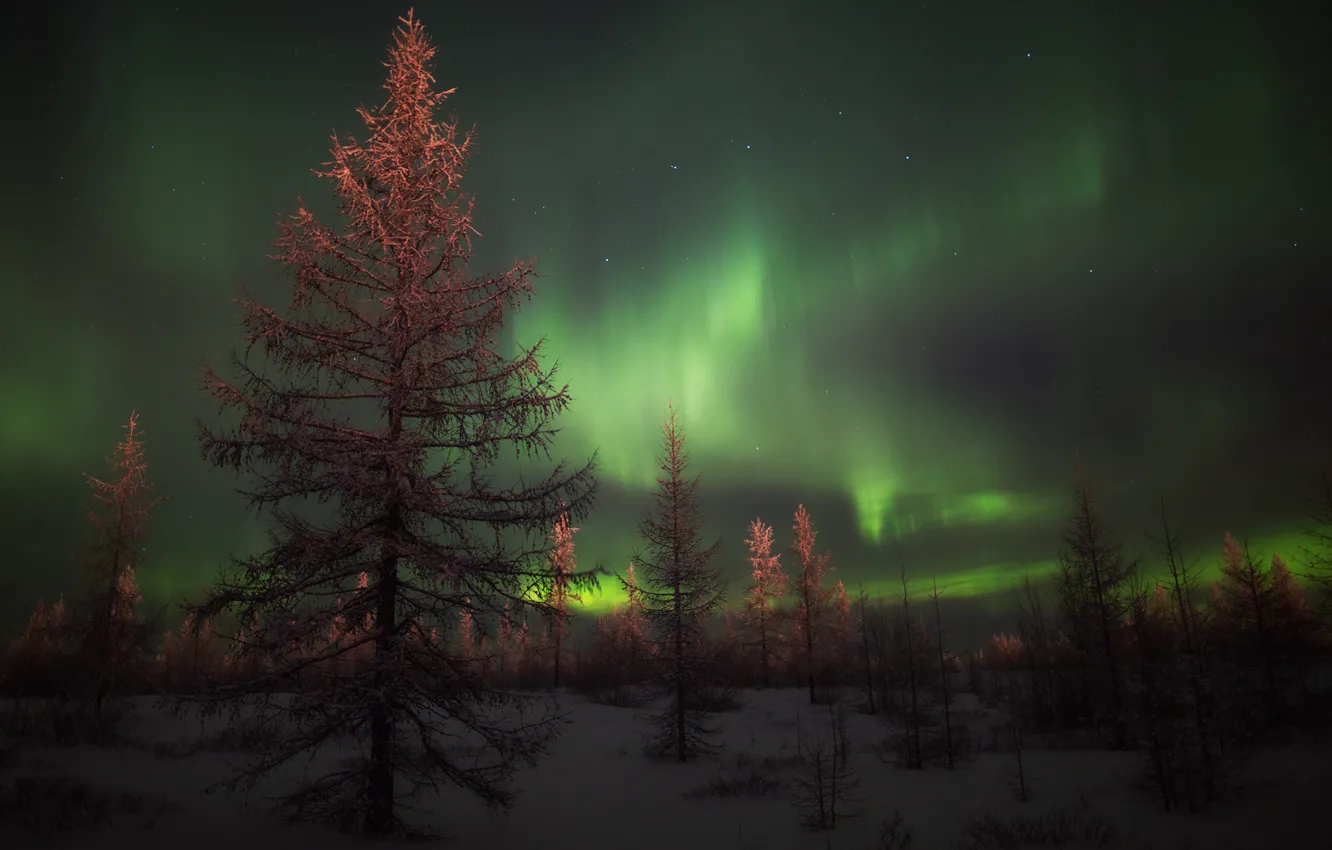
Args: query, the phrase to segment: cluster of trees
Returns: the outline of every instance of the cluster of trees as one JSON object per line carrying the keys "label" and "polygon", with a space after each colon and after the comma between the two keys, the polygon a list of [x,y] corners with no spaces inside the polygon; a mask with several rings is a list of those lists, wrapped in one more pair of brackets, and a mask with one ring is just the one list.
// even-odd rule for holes
{"label": "cluster of trees", "polygon": [[68,601],[62,596],[50,607],[40,598],[21,635],[12,643],[5,659],[4,682],[10,692],[64,697],[87,708],[86,715],[93,725],[83,733],[100,740],[106,736],[108,721],[105,710],[108,699],[135,684],[152,630],[139,611],[141,600],[134,573],[142,555],[142,543],[153,506],[157,503],[147,473],[142,430],[136,413],[131,413],[124,434],[110,461],[113,475],[105,480],[85,475],[93,496],[86,512],[93,532],[90,546],[84,555],[81,585]]}
{"label": "cluster of trees", "polygon": [[[364,744],[360,761],[295,790],[284,802],[295,817],[330,819],[374,834],[402,830],[400,797],[449,782],[503,807],[513,771],[540,756],[564,718],[529,689],[573,684],[612,702],[653,701],[655,750],[681,762],[715,749],[714,712],[725,704],[727,685],[801,686],[812,703],[835,704],[848,689],[860,689],[867,710],[903,719],[898,758],[909,768],[963,754],[949,715],[950,679],[962,668],[945,644],[936,585],[928,606],[915,604],[903,569],[899,600],[871,600],[862,587],[853,605],[803,505],[796,508],[785,572],[769,525],[756,518],[748,527],[750,579],[740,612],[719,635],[709,628],[726,604],[713,544],[703,542],[696,478],[689,478],[684,432],[672,406],[664,420],[654,508],[639,526],[644,542],[621,581],[628,602],[595,622],[588,641],[573,640],[570,608],[607,573],[578,568],[573,538],[594,497],[594,458],[574,468],[550,458],[554,423],[571,401],[534,344],[505,355],[499,340],[507,315],[532,293],[533,268],[521,262],[500,275],[469,276],[472,200],[459,189],[473,135],[434,117],[451,91],[437,91],[430,68],[435,50],[410,12],[395,35],[383,105],[361,111],[368,140],[332,138],[328,171],[347,224],[335,231],[303,207],[282,225],[277,256],[295,278],[289,311],[240,299],[246,343],[232,382],[205,368],[204,386],[234,424],[202,430],[205,458],[250,475],[249,499],[273,520],[270,546],[233,562],[177,629],[152,642],[134,582],[152,503],[137,418],[131,415],[110,482],[93,478],[95,546],[78,596],[38,607],[8,655],[5,680],[12,692],[79,700],[101,728],[107,700],[142,688],[165,691],[183,708],[241,713],[269,730],[235,781],[250,785],[295,758],[348,737]],[[1026,586],[1017,636],[999,635],[969,660],[974,687],[1011,707],[1014,732],[1085,728],[1114,747],[1144,746],[1168,804],[1204,805],[1220,793],[1227,750],[1311,704],[1309,676],[1327,642],[1288,570],[1277,561],[1266,570],[1229,538],[1222,579],[1205,602],[1167,527],[1163,545],[1171,581],[1150,588],[1124,561],[1080,484],[1052,601]],[[514,455],[555,464],[536,480],[514,474]]]}
{"label": "cluster of trees", "polygon": [[[1079,479],[1057,573],[1046,594],[1028,580],[1017,595],[1018,633],[994,635],[970,660],[971,687],[992,703],[1009,707],[1017,747],[1023,734],[1082,734],[1107,748],[1140,750],[1163,807],[1202,810],[1224,797],[1232,782],[1236,755],[1251,745],[1285,733],[1298,724],[1322,723],[1323,704],[1316,677],[1329,661],[1329,620],[1312,602],[1279,554],[1264,565],[1243,542],[1225,534],[1217,579],[1203,585],[1199,563],[1187,561],[1163,508],[1157,545],[1163,564],[1161,581],[1149,581],[1138,566],[1123,559],[1121,542],[1106,528],[1086,482]],[[1310,563],[1316,571],[1324,562],[1315,554]]]}

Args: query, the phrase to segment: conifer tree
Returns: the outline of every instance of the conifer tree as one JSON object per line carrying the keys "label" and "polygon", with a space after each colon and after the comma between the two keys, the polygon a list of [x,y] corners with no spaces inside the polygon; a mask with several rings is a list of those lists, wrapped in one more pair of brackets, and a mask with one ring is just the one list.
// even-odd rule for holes
{"label": "conifer tree", "polygon": [[[1171,530],[1163,501],[1161,507],[1162,536],[1155,541],[1166,560],[1168,579],[1167,590],[1173,603],[1174,621],[1182,643],[1184,671],[1188,684],[1189,714],[1193,731],[1191,738],[1196,754],[1201,781],[1202,808],[1217,799],[1219,774],[1217,763],[1218,754],[1213,740],[1215,736],[1206,651],[1200,629],[1198,612],[1193,598],[1197,587],[1197,566],[1184,560],[1178,536]],[[1192,769],[1186,764],[1194,759],[1194,752],[1185,752],[1186,770]],[[1190,806],[1199,805],[1190,796]]]}
{"label": "conifer tree", "polygon": [[1305,706],[1309,705],[1310,697],[1308,675],[1317,641],[1317,624],[1315,616],[1307,600],[1304,589],[1279,554],[1274,554],[1268,571],[1272,601],[1272,643],[1277,663],[1285,676],[1295,678]]}
{"label": "conifer tree", "polygon": [[826,610],[827,592],[823,587],[824,577],[832,557],[826,552],[817,554],[814,550],[817,535],[807,510],[802,503],[797,508],[793,524],[794,536],[792,550],[796,557],[800,571],[797,607],[799,638],[803,645],[804,664],[811,706],[816,703],[815,679],[817,632],[820,628]]}
{"label": "conifer tree", "polygon": [[724,588],[717,568],[709,566],[719,544],[702,545],[702,515],[697,496],[699,478],[686,479],[685,433],[671,404],[663,424],[654,511],[639,524],[646,546],[634,557],[642,572],[642,586],[638,589],[644,616],[652,627],[658,652],[653,661],[656,684],[668,706],[653,719],[656,727],[654,746],[661,754],[672,754],[679,761],[714,751],[717,729],[710,724],[704,700],[711,681],[704,629],[708,618],[720,610],[724,601]]}
{"label": "conifer tree", "polygon": [[582,598],[571,585],[571,578],[576,575],[576,566],[573,536],[579,529],[571,526],[566,513],[557,519],[551,537],[553,546],[550,556],[550,575],[549,610],[550,642],[552,646],[553,687],[558,689],[561,685],[562,656],[565,650],[565,639],[570,616],[569,603],[581,602]]}
{"label": "conifer tree", "polygon": [[1122,558],[1122,544],[1112,537],[1099,512],[1080,463],[1073,495],[1073,509],[1065,528],[1063,549],[1060,554],[1062,606],[1066,617],[1072,617],[1070,625],[1083,644],[1080,648],[1091,663],[1103,670],[1099,690],[1110,716],[1113,749],[1123,749],[1126,745],[1125,709],[1118,632],[1126,610],[1125,589],[1131,571]]}
{"label": "conifer tree", "polygon": [[849,654],[851,627],[851,603],[843,582],[840,579],[833,584],[829,594],[833,616],[831,649],[834,656],[832,660],[835,668],[840,676]]}
{"label": "conifer tree", "polygon": [[1332,626],[1332,475],[1325,469],[1321,477],[1321,487],[1311,513],[1311,520],[1306,531],[1307,544],[1302,547],[1303,568],[1300,576],[1319,591],[1314,601],[1314,608],[1325,630]]}
{"label": "conifer tree", "polygon": [[1040,593],[1027,575],[1018,594],[1019,628],[1032,680],[1037,712],[1041,720],[1048,721],[1054,716],[1056,699],[1052,659],[1052,643]]}
{"label": "conifer tree", "polygon": [[142,558],[142,543],[151,512],[159,500],[152,495],[138,415],[132,411],[125,429],[125,435],[111,460],[113,477],[106,481],[86,475],[95,500],[87,514],[96,534],[86,572],[86,586],[78,608],[82,654],[91,667],[93,681],[91,699],[97,729],[104,729],[103,701],[121,685],[127,673],[142,660],[147,638],[146,626],[136,614],[140,599],[133,571]]}
{"label": "conifer tree", "polygon": [[940,596],[937,584],[937,576],[932,579],[932,592],[930,596],[934,611],[935,629],[941,679],[941,692],[945,737],[946,765],[951,771],[955,766],[955,751],[952,737],[950,688],[940,609]]}
{"label": "conifer tree", "polygon": [[[240,299],[247,344],[234,361],[235,382],[205,368],[204,387],[239,424],[204,429],[204,454],[212,463],[250,473],[253,484],[245,494],[274,521],[270,547],[226,570],[198,615],[234,611],[246,630],[235,660],[262,659],[248,674],[210,688],[204,699],[212,706],[252,708],[272,737],[234,779],[245,787],[344,734],[366,734],[368,749],[355,764],[311,780],[281,800],[289,814],[299,819],[328,819],[378,835],[406,828],[397,802],[404,796],[454,783],[498,807],[512,801],[508,781],[519,766],[537,759],[559,729],[560,715],[517,716],[537,704],[533,698],[499,690],[461,660],[455,640],[410,641],[413,624],[449,630],[464,608],[497,615],[506,601],[518,611],[546,614],[546,537],[560,515],[585,516],[592,496],[592,464],[521,476],[524,460],[549,461],[556,418],[571,400],[542,361],[539,344],[504,343],[503,324],[533,291],[533,268],[524,261],[499,274],[472,275],[472,200],[460,188],[473,137],[436,114],[452,91],[438,90],[431,70],[435,49],[410,11],[394,35],[382,106],[358,110],[369,135],[362,140],[333,137],[327,170],[315,172],[332,183],[344,224],[330,227],[303,206],[281,227],[276,256],[295,278],[286,310]],[[354,672],[278,698],[303,669],[366,645],[371,661]],[[324,636],[338,615],[348,624],[348,639],[313,658],[294,659],[284,650],[294,638]],[[446,732],[470,742],[465,760],[442,744]],[[365,588],[352,588],[362,571],[369,576]]]}
{"label": "conifer tree", "polygon": [[471,599],[463,599],[463,606],[459,610],[459,648],[463,660],[470,662],[475,660],[477,655],[477,644],[475,618],[471,606]]}
{"label": "conifer tree", "polygon": [[920,654],[916,641],[913,636],[913,626],[910,615],[910,596],[908,580],[904,564],[899,575],[902,591],[902,621],[905,639],[906,660],[905,665],[909,691],[909,709],[906,715],[905,746],[905,766],[909,769],[923,769],[922,732],[922,721],[919,696],[920,670],[919,664]]}
{"label": "conifer tree", "polygon": [[772,555],[773,529],[757,518],[750,524],[750,537],[745,541],[749,549],[751,583],[747,591],[745,603],[746,623],[754,635],[757,648],[760,672],[760,683],[765,687],[770,686],[778,634],[776,605],[785,594],[787,579],[779,564],[780,555]]}
{"label": "conifer tree", "polygon": [[8,686],[13,689],[16,701],[23,694],[51,696],[60,689],[60,678],[65,672],[67,657],[70,651],[70,624],[63,596],[54,605],[47,607],[44,598],[39,598],[27,620],[23,632],[11,644],[7,655],[5,676]]}
{"label": "conifer tree", "polygon": [[1223,543],[1221,579],[1217,584],[1217,624],[1237,654],[1253,660],[1261,673],[1263,685],[1262,689],[1270,721],[1277,722],[1280,718],[1280,697],[1277,685],[1273,624],[1274,597],[1271,576],[1263,571],[1258,561],[1252,556],[1247,543],[1239,543],[1226,531]]}
{"label": "conifer tree", "polygon": [[499,622],[497,640],[498,672],[500,685],[504,686],[512,673],[513,659],[514,629],[510,603],[506,602],[499,616]]}
{"label": "conifer tree", "polygon": [[631,561],[627,566],[625,575],[621,580],[622,587],[626,594],[626,603],[623,609],[622,618],[623,631],[636,645],[644,639],[644,616],[642,592],[638,584],[633,564]]}
{"label": "conifer tree", "polygon": [[868,604],[868,594],[862,583],[858,588],[857,602],[858,606],[860,658],[869,714],[875,714],[877,710],[875,695],[876,684],[873,661],[874,655],[874,648],[871,644]]}

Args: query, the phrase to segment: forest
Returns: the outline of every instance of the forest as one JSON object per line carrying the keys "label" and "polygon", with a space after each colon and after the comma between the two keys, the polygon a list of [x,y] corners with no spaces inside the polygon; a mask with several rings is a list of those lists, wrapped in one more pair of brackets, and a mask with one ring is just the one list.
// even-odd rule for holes
{"label": "forest", "polygon": [[[1185,847],[1198,834],[1212,846],[1254,846],[1286,801],[1274,788],[1325,780],[1332,691],[1332,484],[1311,502],[1306,547],[1283,556],[1251,551],[1241,528],[1223,538],[1220,564],[1191,558],[1162,503],[1155,529],[1112,529],[1103,517],[1090,470],[1072,469],[1056,570],[1012,588],[1010,628],[973,647],[950,639],[946,589],[918,565],[884,564],[901,591],[885,597],[840,581],[830,541],[803,504],[735,530],[748,548],[745,585],[727,587],[699,496],[709,471],[691,466],[684,423],[664,391],[654,503],[623,569],[579,563],[578,534],[596,499],[596,457],[573,463],[550,456],[559,416],[573,401],[539,346],[505,340],[506,319],[537,291],[532,264],[469,277],[472,200],[459,189],[473,137],[435,115],[451,92],[434,86],[431,41],[410,13],[394,36],[383,107],[362,110],[366,139],[335,138],[326,172],[346,222],[329,226],[303,207],[283,222],[274,253],[292,280],[288,306],[238,299],[243,335],[228,370],[206,367],[201,382],[219,415],[199,428],[205,462],[235,472],[270,535],[267,549],[231,559],[207,591],[164,613],[147,611],[138,588],[158,497],[150,472],[151,431],[132,413],[101,477],[92,476],[82,580],[56,599],[39,599],[6,649],[0,677],[0,832],[39,842],[82,830],[110,831],[148,847],[200,833],[185,787],[235,792],[208,799],[266,798],[255,827],[321,846],[374,834],[545,847],[537,833],[556,811],[571,844],[613,847],[645,812],[635,846],[934,847]],[[209,802],[219,847],[271,833],[230,833],[233,803]],[[625,603],[599,616],[583,610],[584,597],[607,585],[622,591]],[[1155,551],[1142,561],[1125,556],[1123,533],[1150,533]],[[629,821],[601,829],[589,824],[604,806]],[[1294,836],[1312,820],[1282,819]],[[548,807],[525,817],[531,798]]]}

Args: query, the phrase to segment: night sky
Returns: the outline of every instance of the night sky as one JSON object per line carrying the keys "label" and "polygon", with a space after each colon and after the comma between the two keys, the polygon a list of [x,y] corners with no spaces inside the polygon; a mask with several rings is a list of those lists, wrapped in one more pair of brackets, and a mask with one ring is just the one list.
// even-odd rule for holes
{"label": "night sky", "polygon": [[[599,504],[576,538],[581,562],[623,567],[637,542],[635,523],[648,507],[661,419],[671,397],[679,404],[726,575],[741,578],[746,523],[756,515],[775,525],[784,548],[797,503],[808,505],[842,579],[885,589],[903,559],[914,577],[938,575],[946,594],[1007,608],[1011,583],[1051,569],[1078,454],[1130,551],[1144,550],[1163,496],[1194,557],[1214,559],[1225,529],[1294,558],[1331,420],[1328,271],[1330,266],[1329,72],[1316,4],[1110,2],[728,3],[416,3],[438,50],[436,73],[452,111],[479,133],[465,188],[477,197],[477,274],[533,257],[540,275],[535,299],[511,327],[523,343],[545,335],[574,396],[560,448],[576,459],[601,449]],[[259,6],[142,2],[67,4],[6,33],[9,191],[3,214],[6,320],[0,427],[7,619],[71,583],[86,536],[84,471],[99,476],[132,408],[139,411],[160,504],[139,581],[153,606],[203,589],[226,556],[263,543],[263,526],[246,513],[232,473],[210,469],[198,455],[195,416],[214,417],[196,382],[204,358],[223,369],[241,333],[232,299],[242,281],[264,301],[285,306],[287,281],[268,254],[278,219],[304,198],[316,212],[331,212],[332,188],[309,173],[327,159],[329,133],[362,133],[354,108],[382,102],[383,61],[403,3],[281,2]]]}

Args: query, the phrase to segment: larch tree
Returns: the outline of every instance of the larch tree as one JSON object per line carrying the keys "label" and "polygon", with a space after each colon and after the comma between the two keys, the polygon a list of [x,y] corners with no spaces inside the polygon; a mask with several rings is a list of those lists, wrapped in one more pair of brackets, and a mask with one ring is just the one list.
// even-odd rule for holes
{"label": "larch tree", "polygon": [[851,602],[843,582],[840,579],[834,583],[829,592],[830,605],[833,615],[830,645],[830,651],[834,656],[830,659],[837,674],[839,688],[845,676],[845,668],[850,656],[852,619]]}
{"label": "larch tree", "polygon": [[1310,668],[1314,661],[1318,635],[1317,621],[1307,599],[1304,589],[1279,554],[1274,554],[1268,571],[1272,595],[1272,642],[1277,660],[1286,678],[1295,677],[1305,707],[1309,706],[1310,694],[1308,676]]}
{"label": "larch tree", "polygon": [[94,500],[87,513],[95,534],[86,568],[86,585],[76,609],[82,657],[89,666],[92,690],[90,695],[97,729],[103,729],[105,699],[123,685],[126,674],[143,659],[147,638],[147,628],[136,612],[140,599],[133,571],[142,558],[142,543],[153,507],[160,501],[153,495],[137,413],[132,412],[124,428],[125,434],[110,461],[113,475],[105,480],[86,475]]}
{"label": "larch tree", "polygon": [[1036,716],[1041,723],[1048,723],[1056,712],[1056,692],[1054,681],[1052,658],[1053,647],[1044,611],[1044,606],[1039,589],[1032,583],[1030,576],[1025,576],[1020,591],[1016,592],[1019,629],[1026,650],[1025,655],[1032,681]]}
{"label": "larch tree", "polygon": [[1261,674],[1263,697],[1272,723],[1279,721],[1281,712],[1280,693],[1277,685],[1273,622],[1275,605],[1272,578],[1252,555],[1247,544],[1238,542],[1226,531],[1223,543],[1221,579],[1218,583],[1217,625],[1235,655],[1251,661]]}
{"label": "larch tree", "polygon": [[571,603],[582,602],[582,598],[572,586],[571,579],[576,573],[575,547],[573,536],[579,529],[570,525],[568,515],[558,517],[551,535],[552,547],[549,563],[551,576],[548,602],[549,612],[550,641],[552,648],[552,684],[557,690],[561,685],[562,658],[565,653],[565,645],[570,617],[569,607]]}
{"label": "larch tree", "polygon": [[459,650],[463,660],[474,664],[477,660],[477,632],[475,618],[471,605],[471,598],[465,598],[459,611],[458,626]]}
{"label": "larch tree", "polygon": [[[250,709],[273,733],[229,783],[246,786],[337,738],[366,741],[355,763],[309,781],[279,800],[286,814],[380,834],[406,829],[401,800],[445,783],[460,786],[494,807],[511,803],[509,781],[517,767],[539,758],[563,720],[553,709],[530,717],[536,699],[502,691],[459,657],[456,641],[409,639],[415,629],[447,634],[463,609],[497,615],[506,601],[517,611],[548,612],[547,534],[562,513],[584,517],[593,495],[592,461],[574,468],[551,459],[554,420],[571,402],[535,345],[503,344],[505,319],[533,293],[533,267],[522,261],[501,274],[470,275],[473,200],[459,189],[474,136],[435,115],[452,91],[438,90],[431,70],[435,49],[411,12],[395,32],[382,105],[359,110],[366,139],[332,137],[330,163],[315,174],[332,182],[343,225],[329,227],[303,206],[280,226],[276,257],[294,277],[289,307],[283,311],[244,297],[239,300],[247,340],[243,355],[233,356],[234,382],[205,367],[204,387],[222,409],[239,415],[220,428],[202,427],[205,458],[249,474],[249,502],[272,518],[269,547],[234,562],[195,613],[204,618],[229,610],[245,628],[245,641],[231,652],[233,680],[215,682],[201,698],[209,708]],[[329,657],[356,653],[365,646],[370,658],[337,676],[309,676],[291,693],[301,671],[330,670]],[[339,616],[346,626],[342,641],[321,640]],[[293,654],[292,641],[324,644],[321,652]],[[538,474],[524,478],[524,461],[537,463]],[[595,575],[579,575],[570,581],[594,585]],[[444,737],[467,744],[465,758]]]}
{"label": "larch tree", "polygon": [[39,598],[20,636],[13,641],[6,656],[5,683],[12,689],[15,700],[15,717],[19,716],[18,700],[25,695],[51,696],[61,692],[65,683],[59,679],[65,672],[66,662],[71,648],[68,612],[62,595],[50,608],[46,604],[44,598]]}
{"label": "larch tree", "polygon": [[1208,675],[1207,653],[1199,625],[1199,616],[1194,598],[1198,584],[1198,566],[1183,557],[1179,535],[1171,529],[1163,499],[1160,508],[1162,536],[1153,540],[1165,559],[1167,570],[1167,591],[1171,600],[1174,622],[1181,639],[1185,677],[1188,683],[1189,718],[1193,728],[1192,741],[1185,755],[1186,763],[1196,757],[1202,782],[1200,806],[1206,807],[1217,798],[1218,772],[1216,761],[1219,748],[1214,746],[1215,733]]}
{"label": "larch tree", "polygon": [[918,647],[910,614],[910,594],[908,577],[903,563],[900,573],[900,580],[902,591],[902,622],[905,645],[905,666],[909,689],[909,709],[905,716],[905,766],[909,769],[923,769],[922,726],[919,693],[921,652]]}
{"label": "larch tree", "polygon": [[936,576],[932,580],[932,592],[930,596],[933,607],[937,648],[940,670],[941,694],[945,736],[946,765],[951,771],[955,766],[955,752],[952,738],[949,675],[945,646],[945,634],[943,630],[940,609],[940,597]]}
{"label": "larch tree", "polygon": [[1064,546],[1059,556],[1061,603],[1065,616],[1076,618],[1068,624],[1084,645],[1080,646],[1092,667],[1100,667],[1102,674],[1098,691],[1103,711],[1109,714],[1113,749],[1124,749],[1127,745],[1123,674],[1118,636],[1126,611],[1126,587],[1132,570],[1122,559],[1122,544],[1112,536],[1099,510],[1080,463],[1073,495],[1073,509],[1064,528]]}
{"label": "larch tree", "polygon": [[794,537],[792,548],[800,570],[797,606],[798,626],[803,649],[804,664],[811,706],[816,703],[815,676],[817,636],[825,613],[827,593],[824,587],[824,577],[831,560],[831,554],[814,552],[817,535],[807,509],[802,504],[797,507],[793,523]]}
{"label": "larch tree", "polygon": [[642,590],[639,586],[632,561],[627,566],[625,575],[619,580],[626,595],[626,602],[622,609],[612,614],[619,653],[626,667],[626,672],[635,675],[644,662],[647,639]]}
{"label": "larch tree", "polygon": [[625,576],[621,578],[621,585],[626,595],[626,603],[622,613],[625,631],[633,637],[635,641],[642,641],[644,633],[643,597],[632,562],[627,565]]}
{"label": "larch tree", "polygon": [[511,610],[511,604],[506,601],[499,615],[496,652],[497,656],[499,682],[501,686],[506,686],[512,671],[512,657],[515,632]]}
{"label": "larch tree", "polygon": [[780,566],[780,554],[772,555],[773,529],[757,518],[749,526],[750,535],[745,542],[749,549],[749,557],[751,582],[745,598],[746,623],[753,636],[758,655],[761,685],[768,688],[771,682],[777,640],[779,636],[776,605],[785,594],[787,579]]}
{"label": "larch tree", "polygon": [[638,594],[646,621],[650,624],[658,651],[651,661],[654,682],[667,706],[654,717],[654,748],[663,755],[673,755],[679,761],[715,751],[717,729],[709,723],[706,699],[713,680],[705,630],[708,619],[723,607],[725,590],[718,569],[710,565],[719,544],[702,545],[702,514],[697,495],[699,477],[687,478],[688,455],[685,450],[685,433],[672,404],[663,423],[654,510],[638,525],[646,545],[634,557],[642,572]]}
{"label": "larch tree", "polygon": [[1310,521],[1305,531],[1306,543],[1301,547],[1303,566],[1301,577],[1319,591],[1314,600],[1314,608],[1322,622],[1324,630],[1332,626],[1332,474],[1325,470],[1322,475],[1320,491],[1310,513]]}
{"label": "larch tree", "polygon": [[873,714],[878,713],[875,698],[876,682],[874,664],[874,647],[871,642],[868,593],[862,583],[858,588],[857,603],[858,607],[860,656],[868,709],[868,713]]}

